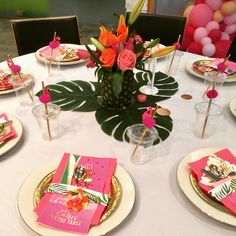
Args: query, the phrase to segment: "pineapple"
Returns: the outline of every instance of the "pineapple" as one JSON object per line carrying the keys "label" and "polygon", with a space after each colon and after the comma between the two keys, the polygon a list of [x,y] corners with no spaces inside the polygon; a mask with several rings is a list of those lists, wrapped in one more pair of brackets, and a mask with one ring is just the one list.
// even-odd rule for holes
{"label": "pineapple", "polygon": [[114,95],[112,83],[112,77],[107,73],[103,78],[101,82],[101,90],[102,102],[104,106],[111,108],[125,108],[132,104],[133,83],[134,77],[133,71],[127,71],[125,72],[124,73],[124,79],[122,85],[122,90],[120,93],[118,98]]}

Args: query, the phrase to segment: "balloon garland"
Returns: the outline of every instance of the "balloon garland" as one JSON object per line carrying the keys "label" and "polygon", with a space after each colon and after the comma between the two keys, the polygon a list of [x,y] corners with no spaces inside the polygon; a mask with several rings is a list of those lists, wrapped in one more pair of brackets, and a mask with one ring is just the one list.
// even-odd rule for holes
{"label": "balloon garland", "polygon": [[236,34],[236,0],[195,0],[193,4],[187,6],[183,14],[187,19],[187,21],[183,38],[182,47],[186,51],[210,57],[221,58],[226,57],[227,53],[232,41]]}

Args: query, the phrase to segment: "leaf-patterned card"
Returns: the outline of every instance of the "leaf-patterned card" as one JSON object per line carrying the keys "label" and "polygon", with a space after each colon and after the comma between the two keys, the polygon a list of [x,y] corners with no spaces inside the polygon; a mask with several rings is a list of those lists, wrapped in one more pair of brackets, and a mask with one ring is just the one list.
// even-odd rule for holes
{"label": "leaf-patterned card", "polygon": [[221,202],[224,206],[230,210],[236,215],[236,159],[229,149],[223,149],[219,151],[208,156],[202,158],[194,162],[188,164],[192,171],[197,177],[198,185],[208,194],[209,194],[217,200]]}

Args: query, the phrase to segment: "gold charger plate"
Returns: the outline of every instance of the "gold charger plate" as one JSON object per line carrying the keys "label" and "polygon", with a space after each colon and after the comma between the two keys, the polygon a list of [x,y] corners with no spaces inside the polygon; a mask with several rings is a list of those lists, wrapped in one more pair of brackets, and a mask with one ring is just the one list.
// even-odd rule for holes
{"label": "gold charger plate", "polygon": [[[71,236],[76,234],[60,231],[53,229],[37,224],[36,220],[38,216],[33,212],[36,202],[35,191],[41,182],[42,184],[42,180],[51,179],[50,174],[59,164],[60,160],[56,159],[48,163],[41,168],[33,172],[25,181],[21,187],[18,193],[17,204],[18,211],[21,218],[24,222],[31,230],[40,235],[47,236]],[[105,234],[119,225],[128,215],[132,209],[134,204],[135,198],[135,191],[133,182],[131,178],[127,172],[119,165],[117,165],[114,175],[120,184],[121,188],[121,197],[119,203],[116,208],[109,213],[110,215],[106,216],[98,226],[91,227],[90,232],[86,235],[91,236],[103,235]]]}
{"label": "gold charger plate", "polygon": [[[213,218],[221,222],[232,226],[236,226],[236,216],[234,215],[228,210],[219,203],[212,199],[203,192],[199,187],[195,179],[192,177],[190,168],[188,167],[188,163],[198,160],[208,155],[216,152],[222,149],[220,148],[207,148],[205,149],[201,149],[191,153],[184,157],[180,162],[177,169],[177,179],[180,187],[183,192],[190,201],[198,208],[204,213]],[[236,150],[230,150],[235,156],[236,156]]]}
{"label": "gold charger plate", "polygon": [[[204,65],[209,64],[210,60],[211,61],[213,60],[209,58],[205,58],[198,60],[194,60],[190,62],[187,62],[185,66],[186,70],[191,74],[203,79],[206,79],[205,75],[202,73],[201,73],[194,68],[193,67],[192,65],[195,64]],[[235,73],[232,75],[227,77],[224,82],[236,82],[236,73]]]}

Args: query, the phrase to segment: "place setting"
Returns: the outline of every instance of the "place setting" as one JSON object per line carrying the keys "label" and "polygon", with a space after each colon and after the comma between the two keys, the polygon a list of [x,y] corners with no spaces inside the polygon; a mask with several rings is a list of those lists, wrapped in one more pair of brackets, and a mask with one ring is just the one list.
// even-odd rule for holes
{"label": "place setting", "polygon": [[80,45],[64,43],[60,43],[61,38],[59,38],[61,37],[55,33],[57,32],[54,32],[53,39],[49,43],[49,45],[45,46],[44,47],[39,49],[35,52],[35,56],[39,62],[46,63],[49,68],[52,64],[54,66],[59,64],[60,65],[64,66],[69,65],[73,65],[83,63],[85,62],[82,58],[77,55],[79,49],[85,49],[85,45]]}
{"label": "place setting", "polygon": [[207,148],[205,149],[201,149],[191,153],[184,157],[180,162],[177,169],[177,178],[179,186],[189,200],[204,213],[213,218],[221,222],[236,227],[235,218],[236,209],[235,192],[235,186],[236,163],[235,161],[236,151],[232,149],[222,148]]}
{"label": "place setting", "polygon": [[23,127],[20,121],[14,116],[10,114],[0,112],[0,157],[15,147],[18,143],[22,137],[23,133]]}
{"label": "place setting", "polygon": [[89,155],[81,155],[65,153],[61,159],[55,159],[48,162],[29,176],[22,185],[19,191],[17,201],[17,207],[21,218],[30,229],[41,235],[73,235],[73,233],[91,235],[91,236],[100,235],[104,235],[119,225],[128,216],[134,205],[135,197],[135,190],[133,182],[127,171],[117,163],[115,158],[100,157]]}
{"label": "place setting", "polygon": [[224,72],[224,78],[218,79],[217,83],[227,82],[225,83],[235,82],[236,80],[236,63],[231,61],[230,60],[230,56],[229,54],[227,58],[221,58],[223,59],[218,58],[214,59],[215,58],[205,58],[198,60],[193,60],[189,62],[186,63],[185,67],[188,72],[193,75],[197,77],[205,80],[209,80],[207,73],[213,72],[217,70],[217,66],[224,61],[226,61],[227,67],[227,68]]}

